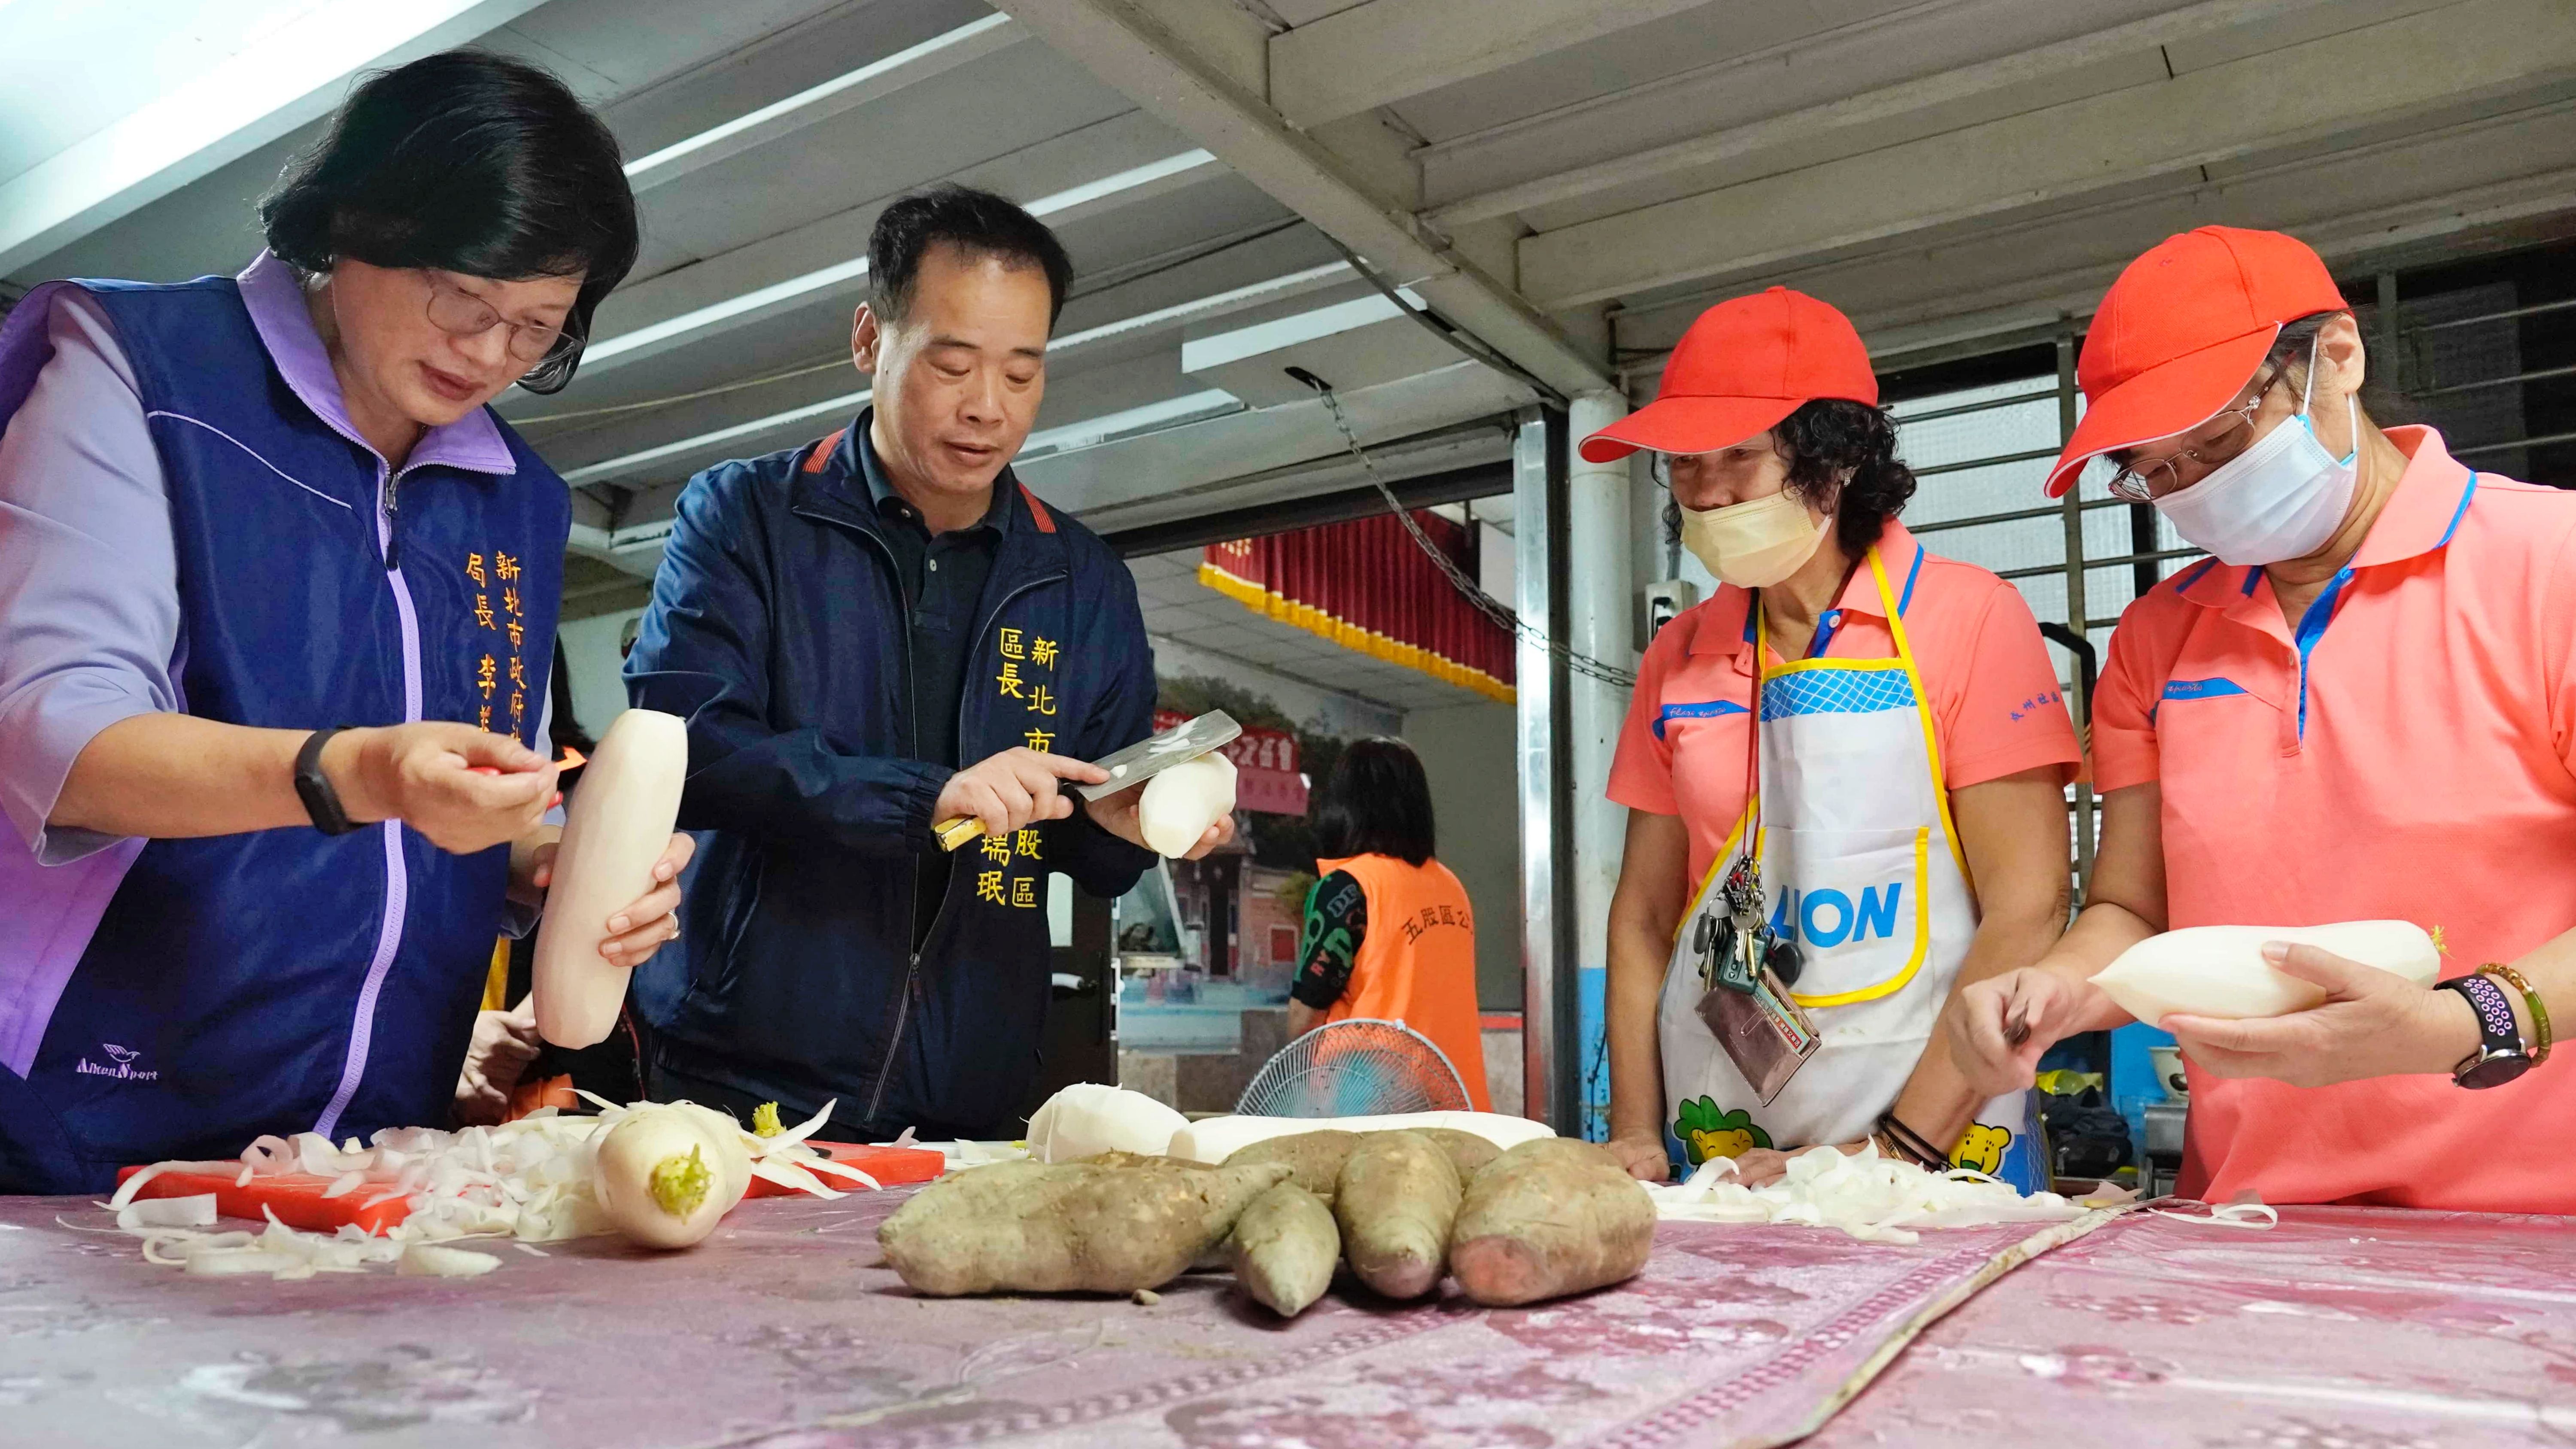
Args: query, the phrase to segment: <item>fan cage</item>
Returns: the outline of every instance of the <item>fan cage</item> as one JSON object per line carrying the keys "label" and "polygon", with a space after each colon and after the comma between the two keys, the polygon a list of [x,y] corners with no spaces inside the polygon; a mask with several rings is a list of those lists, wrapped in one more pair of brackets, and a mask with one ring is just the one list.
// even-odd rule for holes
{"label": "fan cage", "polygon": [[1473,1104],[1457,1067],[1433,1041],[1399,1021],[1373,1018],[1348,1018],[1316,1028],[1292,1042],[1264,1064],[1244,1090],[1236,1109],[1239,1115],[1302,1118],[1363,1116],[1410,1112],[1471,1110]]}

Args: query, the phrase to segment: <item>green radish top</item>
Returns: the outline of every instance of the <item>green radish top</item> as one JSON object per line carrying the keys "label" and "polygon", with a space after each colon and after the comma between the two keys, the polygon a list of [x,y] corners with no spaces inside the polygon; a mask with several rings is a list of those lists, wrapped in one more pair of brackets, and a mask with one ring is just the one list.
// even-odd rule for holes
{"label": "green radish top", "polygon": [[673,1217],[688,1218],[703,1203],[712,1184],[712,1174],[702,1159],[702,1149],[693,1146],[685,1159],[674,1154],[657,1164],[648,1176],[648,1191],[655,1203]]}
{"label": "green radish top", "polygon": [[753,1112],[752,1131],[758,1137],[767,1138],[781,1135],[785,1130],[780,1119],[779,1104],[773,1101],[761,1104]]}

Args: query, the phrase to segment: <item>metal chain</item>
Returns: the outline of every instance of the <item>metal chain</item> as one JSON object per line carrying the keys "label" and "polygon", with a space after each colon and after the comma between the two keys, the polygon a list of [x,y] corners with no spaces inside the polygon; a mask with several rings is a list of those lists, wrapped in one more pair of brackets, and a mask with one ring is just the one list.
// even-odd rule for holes
{"label": "metal chain", "polygon": [[1526,643],[1532,644],[1563,660],[1572,671],[1621,689],[1633,688],[1637,678],[1633,672],[1593,658],[1547,637],[1546,633],[1523,622],[1514,609],[1486,593],[1427,534],[1380,475],[1374,460],[1355,434],[1333,389],[1311,381],[1353,456],[1359,461],[1368,479],[1420,549],[1469,604]]}

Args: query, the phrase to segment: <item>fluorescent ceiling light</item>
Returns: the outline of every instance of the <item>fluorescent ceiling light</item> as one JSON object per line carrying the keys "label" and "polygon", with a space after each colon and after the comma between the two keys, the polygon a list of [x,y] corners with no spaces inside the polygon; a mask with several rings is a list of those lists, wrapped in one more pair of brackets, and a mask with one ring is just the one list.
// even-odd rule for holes
{"label": "fluorescent ceiling light", "polygon": [[568,486],[579,486],[626,473],[669,458],[697,452],[793,424],[828,417],[848,416],[867,404],[872,395],[872,389],[838,397],[581,467],[562,475]]}
{"label": "fluorescent ceiling light", "polygon": [[1241,409],[1244,405],[1231,394],[1220,389],[1210,389],[1031,434],[1013,462],[1066,453],[1111,441],[1121,435],[1169,423]]}
{"label": "fluorescent ceiling light", "polygon": [[[585,361],[601,361],[717,325],[730,318],[857,281],[868,273],[868,259],[862,255],[593,343],[585,349]],[[1216,164],[1212,153],[1194,149],[1036,200],[1025,209],[1042,219],[1079,210],[1122,194],[1147,188]]]}
{"label": "fluorescent ceiling light", "polygon": [[997,13],[950,31],[683,140],[627,164],[624,169],[632,187],[639,193],[934,77],[1023,40],[1027,34],[1006,15]]}

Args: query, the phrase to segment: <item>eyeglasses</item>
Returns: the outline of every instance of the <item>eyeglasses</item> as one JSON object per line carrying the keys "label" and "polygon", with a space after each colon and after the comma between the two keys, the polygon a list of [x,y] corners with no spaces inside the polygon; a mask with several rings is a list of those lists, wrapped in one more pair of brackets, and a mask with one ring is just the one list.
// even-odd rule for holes
{"label": "eyeglasses", "polygon": [[2189,485],[2182,475],[2183,463],[2196,465],[2191,481],[2197,481],[2243,452],[2251,443],[2255,418],[2272,387],[2282,378],[2277,367],[2247,401],[2220,414],[2219,431],[2152,463],[2123,466],[2110,481],[2109,491],[2116,499],[2144,505]]}
{"label": "eyeglasses", "polygon": [[461,339],[479,337],[496,326],[508,328],[507,351],[512,358],[523,364],[534,364],[548,357],[566,338],[565,328],[509,321],[482,299],[424,272],[430,291],[427,307],[428,320],[448,334]]}
{"label": "eyeglasses", "polygon": [[1675,453],[1648,449],[1650,473],[1656,485],[1670,490],[1676,470],[1699,472],[1730,466],[1745,466],[1776,450],[1764,440],[1758,439],[1727,448],[1697,453]]}

